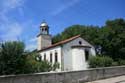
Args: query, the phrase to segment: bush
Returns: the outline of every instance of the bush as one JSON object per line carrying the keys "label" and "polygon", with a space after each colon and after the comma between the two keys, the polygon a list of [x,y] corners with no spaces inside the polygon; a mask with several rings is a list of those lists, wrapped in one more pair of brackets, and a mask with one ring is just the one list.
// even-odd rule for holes
{"label": "bush", "polygon": [[118,62],[119,67],[121,65],[125,65],[125,60],[119,59]]}
{"label": "bush", "polygon": [[[37,55],[38,57],[38,53],[34,52],[29,52],[25,51],[25,46],[23,42],[17,41],[11,41],[13,42],[8,42],[0,43],[0,75],[4,75],[17,74],[26,74],[30,73],[43,72],[53,71],[59,68],[59,64],[58,63],[52,64],[50,62],[46,61],[41,61],[41,59],[37,60],[36,59]],[[39,58],[41,58],[40,56]]]}
{"label": "bush", "polygon": [[105,56],[92,56],[91,58],[90,56],[89,63],[89,67],[92,68],[103,67],[107,67],[112,66],[113,60],[112,58]]}
{"label": "bush", "polygon": [[0,43],[0,75],[16,74],[23,73],[27,72],[27,68],[25,66],[25,56],[26,58],[25,53],[25,46],[23,42],[18,41],[14,41],[12,42],[4,42]]}
{"label": "bush", "polygon": [[53,64],[50,62],[46,60],[47,61],[42,61],[40,55],[37,53],[34,52],[30,54],[27,56],[27,61],[26,65],[27,63],[27,68],[29,68],[30,72],[31,73],[44,72],[54,71],[59,68],[59,63],[55,63]]}
{"label": "bush", "polygon": [[115,60],[112,64],[112,66],[118,66],[120,64],[116,61]]}

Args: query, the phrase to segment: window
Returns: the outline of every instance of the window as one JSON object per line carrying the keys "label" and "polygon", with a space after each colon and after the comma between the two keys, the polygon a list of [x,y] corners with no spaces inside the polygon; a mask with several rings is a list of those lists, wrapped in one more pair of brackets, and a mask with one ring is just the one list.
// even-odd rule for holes
{"label": "window", "polygon": [[42,61],[42,56],[38,57],[40,58],[40,61]]}
{"label": "window", "polygon": [[58,62],[58,55],[56,51],[55,54],[55,62]]}
{"label": "window", "polygon": [[46,54],[44,54],[44,62],[46,59]]}
{"label": "window", "polygon": [[82,43],[82,41],[79,41],[80,46]]}
{"label": "window", "polygon": [[50,53],[50,61],[52,64],[52,53]]}
{"label": "window", "polygon": [[85,50],[85,60],[88,61],[89,57],[89,51],[87,50]]}

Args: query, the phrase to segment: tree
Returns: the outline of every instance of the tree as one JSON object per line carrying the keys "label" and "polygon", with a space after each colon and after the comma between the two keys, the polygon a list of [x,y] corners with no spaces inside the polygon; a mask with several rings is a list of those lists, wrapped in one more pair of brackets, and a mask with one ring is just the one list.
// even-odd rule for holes
{"label": "tree", "polygon": [[113,20],[110,20],[106,21],[106,22],[105,26],[100,27],[98,26],[90,26],[78,25],[74,25],[67,28],[61,33],[60,34],[53,37],[54,44],[55,43],[65,39],[69,38],[75,35],[80,34],[82,38],[83,38],[89,42],[93,45],[97,47],[101,47],[101,53],[104,55],[109,56],[115,60],[116,61],[120,60],[118,59],[124,59],[125,61],[125,20],[123,19],[117,19]]}
{"label": "tree", "polygon": [[124,50],[125,52],[124,48],[125,50],[125,42],[124,44],[125,40],[125,20],[121,19],[117,19],[115,20],[109,20],[107,21],[105,26],[101,28],[99,39],[101,40],[100,44],[102,47],[103,54],[107,55],[111,57],[115,60],[118,60],[119,58],[121,59],[125,59],[125,55]]}
{"label": "tree", "polygon": [[24,74],[29,73],[44,72],[51,71],[52,69],[52,71],[60,67],[59,66],[57,63],[53,64],[49,63],[51,62],[45,61],[40,60],[42,59],[37,60],[37,57],[40,55],[36,52],[29,52],[25,51],[25,46],[23,42],[18,41],[15,41],[11,42],[5,42],[0,44],[0,75],[16,74]]}
{"label": "tree", "polygon": [[1,75],[6,74],[12,74],[25,73],[25,66],[24,68],[25,60],[25,53],[24,49],[25,47],[24,43],[20,42],[19,42],[13,41],[15,42],[9,42],[1,43],[0,46],[0,73]]}
{"label": "tree", "polygon": [[99,28],[96,26],[90,26],[78,25],[75,25],[71,26],[65,29],[62,33],[57,35],[53,37],[53,43],[56,43],[60,41],[71,37],[76,35],[80,34],[81,36],[82,37],[88,41],[93,44],[97,43],[98,33],[100,29],[101,28]]}

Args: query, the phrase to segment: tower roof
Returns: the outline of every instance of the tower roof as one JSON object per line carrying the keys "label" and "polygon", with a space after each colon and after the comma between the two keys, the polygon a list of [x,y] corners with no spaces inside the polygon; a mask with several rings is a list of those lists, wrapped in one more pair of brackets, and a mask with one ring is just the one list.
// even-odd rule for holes
{"label": "tower roof", "polygon": [[40,26],[44,27],[42,26],[48,26],[47,22],[43,21]]}

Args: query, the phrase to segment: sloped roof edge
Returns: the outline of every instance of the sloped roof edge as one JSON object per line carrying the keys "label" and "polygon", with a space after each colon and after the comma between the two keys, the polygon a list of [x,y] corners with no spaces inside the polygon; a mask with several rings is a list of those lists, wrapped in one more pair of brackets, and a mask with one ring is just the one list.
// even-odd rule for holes
{"label": "sloped roof edge", "polygon": [[82,35],[78,35],[74,36],[70,38],[64,40],[54,44],[48,47],[42,49],[37,52],[39,52],[52,48],[58,46],[69,42],[81,36]]}

